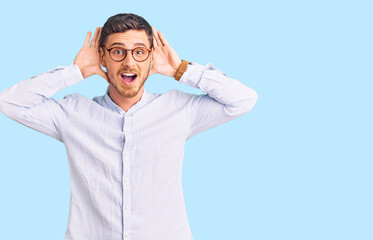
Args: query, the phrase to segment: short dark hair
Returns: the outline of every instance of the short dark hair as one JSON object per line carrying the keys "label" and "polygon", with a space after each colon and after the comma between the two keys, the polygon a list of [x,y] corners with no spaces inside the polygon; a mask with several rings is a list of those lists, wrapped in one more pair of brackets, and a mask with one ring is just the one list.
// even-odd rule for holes
{"label": "short dark hair", "polygon": [[112,16],[108,19],[104,25],[101,31],[100,43],[100,47],[104,47],[110,34],[117,33],[125,32],[129,30],[145,30],[150,44],[150,48],[154,47],[153,46],[153,34],[152,29],[149,23],[142,17],[135,14],[129,13],[123,13]]}

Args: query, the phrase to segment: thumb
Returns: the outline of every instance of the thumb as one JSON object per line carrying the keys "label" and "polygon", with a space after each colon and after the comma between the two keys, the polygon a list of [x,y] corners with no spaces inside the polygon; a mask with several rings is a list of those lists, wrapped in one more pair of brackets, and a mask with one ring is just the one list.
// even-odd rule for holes
{"label": "thumb", "polygon": [[100,69],[97,74],[102,77],[110,84],[107,73],[101,69]]}
{"label": "thumb", "polygon": [[155,67],[152,67],[149,72],[149,76],[154,75],[152,74],[159,73],[153,68]]}

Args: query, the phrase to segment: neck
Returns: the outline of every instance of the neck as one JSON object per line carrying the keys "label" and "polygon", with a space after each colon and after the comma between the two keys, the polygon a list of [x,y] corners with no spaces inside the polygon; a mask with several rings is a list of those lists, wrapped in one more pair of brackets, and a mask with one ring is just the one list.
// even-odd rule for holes
{"label": "neck", "polygon": [[142,87],[139,91],[136,96],[132,97],[124,97],[119,94],[115,88],[113,88],[110,84],[109,89],[109,95],[113,102],[120,107],[123,111],[127,112],[130,108],[140,100],[143,95],[144,91],[144,87]]}

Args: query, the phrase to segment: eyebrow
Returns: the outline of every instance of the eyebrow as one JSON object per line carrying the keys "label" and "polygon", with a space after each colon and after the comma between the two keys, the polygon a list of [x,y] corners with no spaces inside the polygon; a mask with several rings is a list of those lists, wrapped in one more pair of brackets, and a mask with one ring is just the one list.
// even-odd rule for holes
{"label": "eyebrow", "polygon": [[[113,45],[117,45],[126,46],[124,43],[120,42],[114,42],[109,46],[112,47]],[[133,45],[135,46],[142,46],[147,48],[147,46],[143,43],[138,42]]]}

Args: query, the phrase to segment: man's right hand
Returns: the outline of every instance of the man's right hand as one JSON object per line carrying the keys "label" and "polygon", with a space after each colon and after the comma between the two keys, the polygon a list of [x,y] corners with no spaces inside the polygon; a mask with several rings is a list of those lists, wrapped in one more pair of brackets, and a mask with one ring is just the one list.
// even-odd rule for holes
{"label": "man's right hand", "polygon": [[87,33],[85,41],[83,46],[75,58],[74,62],[79,68],[84,78],[97,74],[106,79],[107,82],[109,83],[108,77],[106,72],[102,70],[99,49],[99,41],[102,27],[97,27],[94,35],[90,44],[91,33],[90,31]]}

